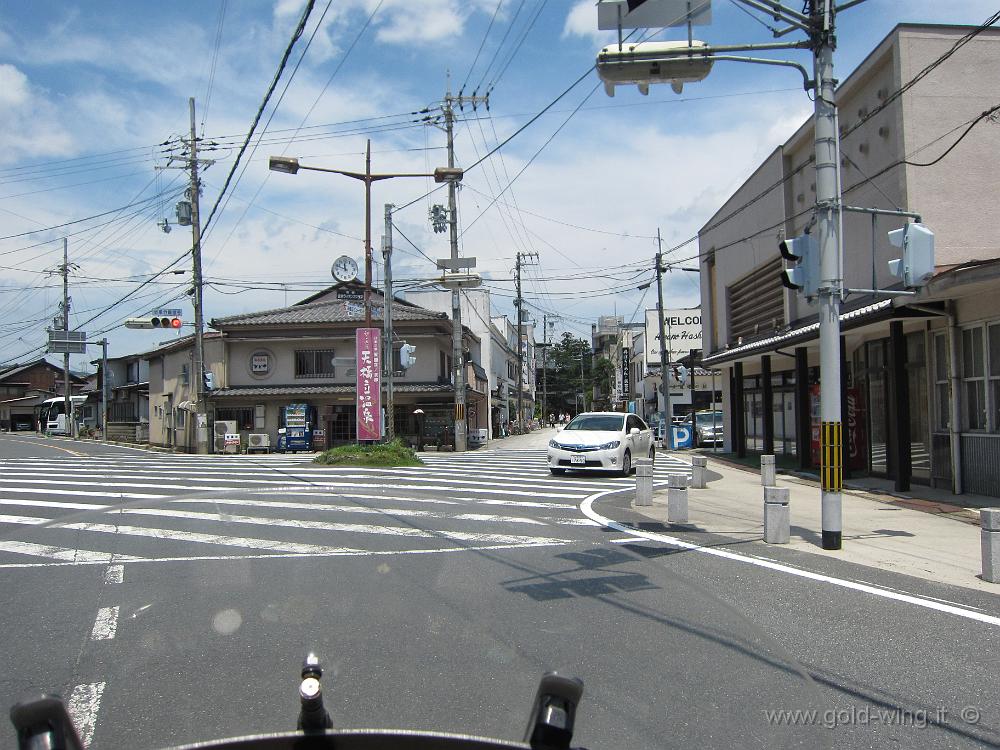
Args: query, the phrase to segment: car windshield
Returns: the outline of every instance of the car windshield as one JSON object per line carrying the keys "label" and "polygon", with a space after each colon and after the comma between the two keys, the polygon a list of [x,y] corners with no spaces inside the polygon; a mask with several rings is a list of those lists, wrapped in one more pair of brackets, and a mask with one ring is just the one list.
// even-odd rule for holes
{"label": "car windshield", "polygon": [[569,430],[606,431],[622,431],[625,417],[614,415],[581,415],[574,418],[564,429]]}
{"label": "car windshield", "polygon": [[718,426],[722,426],[722,414],[717,412],[713,414],[710,412],[708,413],[698,413],[696,416],[698,426],[711,426],[714,424]]}

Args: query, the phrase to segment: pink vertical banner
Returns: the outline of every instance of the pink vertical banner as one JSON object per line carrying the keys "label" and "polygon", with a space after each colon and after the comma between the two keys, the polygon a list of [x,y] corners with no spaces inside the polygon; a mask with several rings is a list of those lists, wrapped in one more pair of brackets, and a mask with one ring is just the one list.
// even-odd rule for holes
{"label": "pink vertical banner", "polygon": [[380,328],[357,328],[356,333],[356,391],[357,437],[359,441],[376,441],[382,439],[381,410],[381,365]]}

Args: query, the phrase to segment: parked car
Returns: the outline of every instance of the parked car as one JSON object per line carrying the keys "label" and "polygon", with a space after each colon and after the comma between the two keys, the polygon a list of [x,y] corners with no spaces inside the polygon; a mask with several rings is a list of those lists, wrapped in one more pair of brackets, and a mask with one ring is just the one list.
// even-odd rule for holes
{"label": "parked car", "polygon": [[[719,411],[706,410],[694,413],[693,431],[695,446],[700,446],[721,444],[723,440],[723,413]],[[692,419],[690,414],[684,424],[692,427]]]}
{"label": "parked car", "polygon": [[617,471],[626,476],[631,473],[634,459],[644,457],[655,458],[655,445],[652,431],[638,415],[618,412],[591,412],[577,415],[548,443],[548,464],[552,474],[561,474],[568,470],[594,470]]}
{"label": "parked car", "polygon": [[12,431],[33,431],[35,428],[32,418],[26,416],[24,417],[13,417],[12,422]]}

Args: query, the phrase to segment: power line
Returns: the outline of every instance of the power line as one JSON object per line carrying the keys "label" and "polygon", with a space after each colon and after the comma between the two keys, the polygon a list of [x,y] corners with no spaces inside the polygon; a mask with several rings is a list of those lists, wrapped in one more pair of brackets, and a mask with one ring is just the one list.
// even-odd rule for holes
{"label": "power line", "polygon": [[229,186],[256,128],[284,70],[295,44],[302,34],[306,24],[315,4],[315,0],[307,0],[306,6],[298,24],[283,54],[278,67],[262,102],[257,110],[245,139],[223,184],[223,189],[212,208],[202,227],[202,233],[206,232]]}

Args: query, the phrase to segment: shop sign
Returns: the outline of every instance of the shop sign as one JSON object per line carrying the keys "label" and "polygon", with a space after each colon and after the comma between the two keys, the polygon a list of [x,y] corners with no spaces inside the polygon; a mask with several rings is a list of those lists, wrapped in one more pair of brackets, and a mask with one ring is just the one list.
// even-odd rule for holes
{"label": "shop sign", "polygon": [[381,378],[382,362],[381,364],[380,328],[357,328],[356,333],[356,393],[357,437],[359,441],[370,441],[379,440],[382,435]]}

